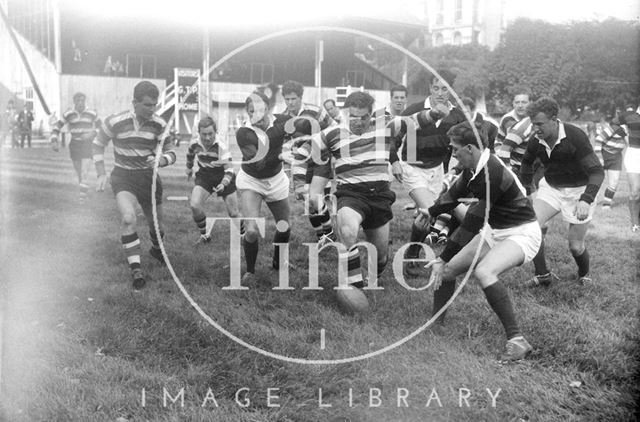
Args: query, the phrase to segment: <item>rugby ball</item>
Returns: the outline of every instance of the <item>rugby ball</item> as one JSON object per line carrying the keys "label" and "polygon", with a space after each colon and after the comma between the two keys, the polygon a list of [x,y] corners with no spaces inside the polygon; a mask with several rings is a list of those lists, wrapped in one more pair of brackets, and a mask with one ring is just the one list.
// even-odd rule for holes
{"label": "rugby ball", "polygon": [[345,312],[351,314],[356,314],[367,313],[369,310],[369,303],[364,293],[359,288],[351,288],[347,289],[336,289],[336,298],[341,309]]}

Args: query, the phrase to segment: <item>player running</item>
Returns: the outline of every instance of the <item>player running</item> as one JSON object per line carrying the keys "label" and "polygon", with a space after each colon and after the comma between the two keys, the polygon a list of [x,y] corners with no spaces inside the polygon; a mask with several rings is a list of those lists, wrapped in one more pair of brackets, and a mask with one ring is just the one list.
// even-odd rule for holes
{"label": "player running", "polygon": [[[568,241],[570,251],[578,267],[578,284],[586,284],[592,281],[589,277],[589,254],[584,241],[596,204],[595,200],[604,178],[603,168],[593,149],[587,136],[580,128],[563,122],[558,119],[559,106],[551,97],[543,97],[529,105],[527,111],[532,123],[534,135],[529,142],[524,156],[522,160],[521,177],[529,192],[533,190],[534,161],[539,158],[544,168],[544,177],[540,180],[539,189],[533,203],[540,227],[545,227],[547,222],[560,212],[564,221],[569,223]],[[546,266],[543,240],[538,253],[534,259],[535,275],[528,283],[532,286],[548,286],[555,277]]]}
{"label": "player running", "polygon": [[142,271],[140,256],[141,244],[136,229],[136,204],[140,205],[145,216],[150,232],[152,246],[149,253],[163,265],[164,260],[159,244],[159,238],[163,237],[162,186],[161,179],[157,177],[155,194],[157,217],[159,232],[155,231],[152,203],[153,168],[158,144],[162,144],[162,154],[159,160],[159,168],[173,164],[176,160],[171,139],[165,136],[166,122],[154,113],[159,95],[159,89],[150,81],[141,81],[134,87],[133,111],[125,111],[109,116],[103,123],[93,144],[93,156],[98,176],[98,190],[104,190],[107,179],[104,162],[104,151],[109,142],[113,140],[115,161],[111,177],[111,184],[122,221],[121,240],[133,279],[133,289],[138,290],[145,286],[146,280]]}
{"label": "player running", "polygon": [[[235,171],[231,164],[231,155],[223,140],[218,137],[215,121],[209,116],[205,116],[198,122],[198,136],[189,146],[186,158],[186,173],[188,181],[193,175],[194,161],[198,163],[198,170],[195,175],[195,185],[191,193],[190,204],[192,215],[200,234],[199,243],[209,243],[212,237],[207,232],[204,202],[214,193],[224,200],[229,217],[236,218],[240,217],[235,181]],[[241,233],[243,232],[241,223]]]}
{"label": "player running", "polygon": [[86,95],[80,92],[76,92],[73,97],[74,108],[64,113],[61,118],[55,123],[51,133],[50,141],[53,149],[57,152],[59,148],[59,144],[58,137],[62,128],[67,124],[71,137],[69,147],[70,157],[77,176],[79,189],[79,202],[85,202],[89,187],[86,183],[92,159],[92,144],[101,123],[96,112],[86,108]]}

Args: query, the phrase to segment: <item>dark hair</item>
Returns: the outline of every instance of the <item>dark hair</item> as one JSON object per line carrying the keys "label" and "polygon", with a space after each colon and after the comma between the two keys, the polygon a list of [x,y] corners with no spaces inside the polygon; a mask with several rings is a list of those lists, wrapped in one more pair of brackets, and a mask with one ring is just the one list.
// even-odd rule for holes
{"label": "dark hair", "polygon": [[84,93],[80,92],[77,92],[72,96],[74,102],[77,98],[82,97],[86,99],[86,95]]}
{"label": "dark hair", "polygon": [[331,99],[327,99],[323,102],[323,106],[324,105],[329,102],[333,104],[335,107],[336,105],[336,104],[335,100],[334,100],[330,98]]}
{"label": "dark hair", "polygon": [[408,93],[408,89],[403,85],[395,85],[391,87],[389,91],[391,96],[393,96],[393,93],[399,91],[404,92],[406,96]]}
{"label": "dark hair", "polygon": [[468,97],[463,97],[461,100],[464,105],[471,111],[474,111],[476,108],[476,104],[474,100],[472,98]]}
{"label": "dark hair", "polygon": [[[480,146],[470,123],[468,122],[462,122],[452,127],[447,131],[447,135],[451,141],[465,146],[469,145]],[[481,143],[483,148],[486,148],[487,144],[487,134],[480,122],[476,122],[474,125],[480,136]]]}
{"label": "dark hair", "polygon": [[255,97],[259,97],[261,101],[263,101],[266,110],[269,106],[269,100],[267,96],[262,92],[258,91],[254,91],[246,98],[245,103],[245,108],[248,108],[250,104],[252,104]]}
{"label": "dark hair", "polygon": [[[455,74],[445,69],[441,69],[443,70],[438,70],[437,72],[441,77],[448,85],[452,87],[455,79]],[[430,86],[434,84],[434,82],[440,80],[435,74],[431,74],[429,81]]]}
{"label": "dark hair", "polygon": [[216,124],[212,117],[208,116],[205,116],[199,121],[198,126],[198,130],[199,132],[201,128],[202,129],[212,126],[213,126],[215,132],[217,129]]}
{"label": "dark hair", "polygon": [[367,92],[356,91],[350,94],[346,99],[344,105],[345,108],[351,107],[362,108],[367,108],[371,113],[375,99]]}
{"label": "dark hair", "polygon": [[135,100],[139,102],[142,101],[144,96],[147,96],[155,100],[157,100],[159,96],[159,91],[156,85],[148,81],[140,81],[134,88],[134,93],[133,95]]}
{"label": "dark hair", "polygon": [[527,115],[532,118],[540,113],[544,113],[548,118],[552,118],[558,116],[559,111],[559,107],[557,103],[553,98],[549,97],[542,97],[537,100],[529,104],[527,108]]}
{"label": "dark hair", "polygon": [[531,90],[528,88],[523,86],[519,86],[512,90],[513,94],[512,96],[514,100],[516,95],[526,95],[530,100],[531,96]]}
{"label": "dark hair", "polygon": [[287,95],[291,93],[295,93],[297,96],[301,98],[303,94],[304,90],[304,88],[302,84],[296,81],[288,80],[289,81],[285,81],[282,87],[282,96]]}

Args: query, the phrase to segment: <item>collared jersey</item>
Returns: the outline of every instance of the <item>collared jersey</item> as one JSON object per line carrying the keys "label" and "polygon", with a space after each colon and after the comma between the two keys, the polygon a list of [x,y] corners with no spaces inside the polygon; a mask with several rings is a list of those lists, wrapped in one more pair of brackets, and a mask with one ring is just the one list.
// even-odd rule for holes
{"label": "collared jersey", "polygon": [[235,173],[231,163],[231,155],[229,151],[217,135],[215,141],[207,149],[198,136],[189,146],[186,157],[186,168],[192,169],[196,161],[201,171],[212,172],[218,174],[224,173],[229,176],[229,182]]}
{"label": "collared jersey", "polygon": [[510,165],[515,171],[518,171],[521,165],[522,159],[527,148],[527,145],[531,137],[534,135],[533,126],[529,117],[526,117],[511,127],[502,143],[504,145],[497,152],[497,154],[505,163]]}
{"label": "collared jersey", "polygon": [[329,165],[329,159],[333,162],[335,170],[335,178],[338,185],[344,185],[374,182],[390,182],[388,166],[393,135],[394,131],[399,130],[400,124],[390,125],[377,125],[373,122],[370,130],[360,135],[353,134],[345,125],[336,128],[331,127],[312,137],[311,142],[304,145],[300,148],[300,154],[306,158],[311,157],[311,149],[316,148],[320,153],[321,159],[327,163],[323,165]]}
{"label": "collared jersey", "polygon": [[57,137],[64,126],[67,125],[71,136],[71,141],[82,141],[81,137],[86,134],[90,134],[95,130],[99,129],[101,123],[96,112],[94,110],[86,109],[79,113],[76,109],[71,109],[66,111],[58,121],[54,125],[52,129],[51,135]]}
{"label": "collared jersey", "polygon": [[587,135],[578,127],[558,121],[558,139],[552,148],[543,140],[534,135],[529,142],[522,161],[521,174],[524,185],[530,185],[533,177],[533,163],[538,157],[545,169],[544,176],[549,185],[556,188],[565,187],[574,187],[587,186],[580,199],[591,204],[595,199],[604,178],[604,170],[592,147]]}
{"label": "collared jersey", "polygon": [[[238,129],[236,133],[236,140],[242,154],[242,170],[249,175],[259,179],[263,179],[275,176],[283,169],[281,157],[283,145],[287,137],[285,129],[285,124],[290,117],[286,115],[276,114],[271,120],[269,126],[266,131],[260,129],[247,122],[245,126]],[[258,154],[258,159],[253,162],[248,162],[256,158]]]}
{"label": "collared jersey", "polygon": [[628,138],[629,146],[633,148],[640,148],[640,115],[638,112],[630,111],[626,111],[619,114],[613,121],[614,124],[626,125],[628,132]]}
{"label": "collared jersey", "polygon": [[162,138],[166,127],[166,122],[160,117],[154,114],[150,119],[140,122],[132,111],[123,111],[106,118],[100,128],[97,136],[93,142],[94,160],[99,161],[104,154],[104,150],[111,140],[114,145],[115,166],[129,170],[153,169],[155,155],[158,144],[162,144],[162,154],[167,159],[168,164],[172,164],[177,160],[170,137]]}
{"label": "collared jersey", "polygon": [[[450,112],[448,116],[434,123],[423,121],[424,125],[414,128],[408,127],[408,130],[415,130],[416,163],[409,163],[418,167],[429,168],[436,167],[443,163],[447,166],[450,157],[449,140],[446,134],[450,128],[459,123],[466,121],[464,113],[459,109],[450,104],[449,105]],[[412,147],[406,138],[401,137],[394,142],[391,153],[391,163],[398,161],[398,152],[402,151],[400,156],[403,161],[407,161],[408,154],[407,147]],[[411,116],[423,111],[432,109],[428,98],[423,102],[412,104],[403,111],[402,116]]]}
{"label": "collared jersey", "polygon": [[[502,161],[485,149],[475,170],[465,169],[448,190],[440,196],[429,210],[429,214],[435,216],[452,210],[459,205],[458,198],[473,197],[479,200],[471,204],[459,228],[449,239],[440,257],[448,263],[465,245],[471,241],[484,225],[487,207],[489,212],[488,223],[493,229],[505,229],[536,221],[536,216],[531,201],[526,195],[526,191],[512,171],[506,167]],[[489,188],[487,193],[487,175],[488,171]]]}

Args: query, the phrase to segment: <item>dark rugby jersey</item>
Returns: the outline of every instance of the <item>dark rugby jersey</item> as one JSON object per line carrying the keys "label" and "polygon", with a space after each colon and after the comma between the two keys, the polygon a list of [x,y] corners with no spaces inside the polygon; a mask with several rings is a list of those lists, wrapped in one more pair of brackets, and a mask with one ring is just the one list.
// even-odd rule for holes
{"label": "dark rugby jersey", "polygon": [[[450,157],[449,140],[446,134],[451,127],[459,123],[466,121],[464,114],[461,110],[450,105],[450,112],[448,116],[433,123],[429,122],[424,119],[418,121],[419,125],[417,129],[413,128],[409,125],[406,130],[415,130],[416,140],[415,139],[416,157],[417,163],[409,162],[409,164],[424,168],[432,168],[444,163],[447,166]],[[408,151],[408,147],[413,147],[405,140],[400,136],[393,142],[391,153],[391,163],[398,161],[398,151],[402,150],[401,157],[403,161],[407,161]],[[422,111],[432,109],[428,98],[423,102],[413,104],[403,111],[402,116],[412,116]]]}
{"label": "dark rugby jersey", "polygon": [[559,125],[558,139],[552,150],[544,140],[540,140],[537,136],[533,136],[529,142],[522,161],[521,172],[522,181],[529,189],[533,176],[533,162],[538,157],[545,169],[544,176],[549,185],[556,188],[586,186],[585,192],[581,195],[580,200],[591,204],[596,197],[604,178],[604,170],[592,147],[587,135],[578,127],[558,121]]}
{"label": "dark rugby jersey", "polygon": [[[285,129],[286,122],[290,116],[275,114],[266,132],[254,127],[249,123],[244,127],[239,128],[236,133],[236,140],[242,154],[242,159],[243,163],[241,167],[244,172],[251,176],[259,179],[263,179],[275,176],[282,170],[282,161],[280,157],[282,152],[282,148],[287,136]],[[265,153],[260,152],[261,158],[254,162],[247,162],[255,157],[259,150],[264,150]]]}
{"label": "dark rugby jersey", "polygon": [[[438,198],[433,206],[429,208],[429,214],[435,216],[452,210],[459,205],[458,198],[473,197],[479,200],[471,204],[459,228],[449,239],[440,257],[446,262],[450,261],[465,245],[471,241],[484,225],[486,208],[489,207],[488,224],[494,229],[505,229],[536,221],[536,216],[531,202],[526,195],[526,191],[512,171],[507,168],[502,161],[485,149],[475,171],[465,169],[450,188]],[[486,170],[489,176],[489,195],[487,198]]]}
{"label": "dark rugby jersey", "polygon": [[626,111],[619,114],[620,115],[613,119],[613,124],[626,125],[628,130],[628,136],[629,146],[635,148],[640,148],[640,116],[637,112],[631,111]]}
{"label": "dark rugby jersey", "polygon": [[227,185],[230,183],[235,173],[233,168],[230,163],[231,159],[231,155],[220,139],[216,138],[213,144],[207,149],[198,138],[189,145],[186,157],[186,167],[191,170],[194,165],[194,161],[198,163],[198,168],[202,171],[215,174],[220,176],[224,173],[223,183]]}
{"label": "dark rugby jersey", "polygon": [[86,134],[90,134],[99,128],[101,123],[96,112],[92,110],[86,109],[81,112],[79,112],[73,109],[67,111],[62,115],[61,119],[56,122],[51,132],[51,136],[57,137],[64,126],[67,125],[71,136],[71,141],[82,141],[82,136]]}
{"label": "dark rugby jersey", "polygon": [[124,111],[107,117],[103,123],[93,144],[94,162],[103,161],[105,148],[112,139],[114,146],[115,166],[129,170],[153,169],[157,144],[162,143],[162,155],[166,158],[168,165],[173,164],[176,160],[176,155],[173,149],[173,143],[169,136],[163,137],[166,126],[166,122],[160,117],[154,114],[150,119],[140,122],[132,111]]}
{"label": "dark rugby jersey", "polygon": [[[292,179],[295,185],[305,184],[307,175],[307,168],[299,163],[305,158],[298,153],[302,144],[310,142],[310,135],[314,135],[332,125],[333,121],[324,109],[310,104],[305,103],[297,115],[289,113],[285,114],[293,118],[290,122],[296,131],[292,134],[292,151],[294,162],[291,167]],[[309,167],[315,166],[313,160],[308,163]]]}

